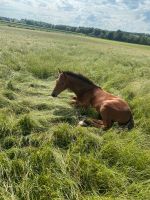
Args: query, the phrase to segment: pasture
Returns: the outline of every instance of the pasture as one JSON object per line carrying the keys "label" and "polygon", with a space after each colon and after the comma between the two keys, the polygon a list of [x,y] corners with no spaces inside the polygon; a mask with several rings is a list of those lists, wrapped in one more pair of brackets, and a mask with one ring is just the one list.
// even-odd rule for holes
{"label": "pasture", "polygon": [[[124,200],[129,199],[142,200],[148,200],[150,196],[150,47],[116,42],[77,35],[55,32],[46,32],[8,27],[4,25],[0,27],[0,200],[114,200]],[[98,118],[97,114],[91,107],[87,110],[74,108],[69,104],[72,93],[68,91],[63,92],[57,99],[50,96],[54,86],[58,73],[58,68],[72,71],[82,73],[104,89],[123,98],[128,102],[132,109],[135,121],[135,128],[130,131],[119,128],[116,123],[110,130],[105,132],[100,129],[89,127],[81,127],[77,126],[80,119],[85,115],[91,117]]]}

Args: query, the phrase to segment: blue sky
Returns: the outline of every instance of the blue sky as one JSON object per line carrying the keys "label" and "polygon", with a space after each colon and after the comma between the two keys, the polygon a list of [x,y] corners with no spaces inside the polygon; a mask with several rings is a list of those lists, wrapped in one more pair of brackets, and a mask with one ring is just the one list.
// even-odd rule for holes
{"label": "blue sky", "polygon": [[17,18],[19,19],[24,18],[38,20],[48,22],[54,24],[62,24],[74,26],[84,26],[95,27],[103,29],[112,30],[116,30],[120,29],[125,31],[136,32],[141,32],[150,33],[150,0],[0,0],[0,16],[4,16],[8,17]]}

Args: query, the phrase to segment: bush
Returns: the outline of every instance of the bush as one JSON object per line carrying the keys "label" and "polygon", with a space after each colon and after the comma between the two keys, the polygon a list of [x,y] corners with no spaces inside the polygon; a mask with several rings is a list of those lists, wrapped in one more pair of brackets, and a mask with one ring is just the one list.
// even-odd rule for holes
{"label": "bush", "polygon": [[13,160],[12,161],[11,169],[10,173],[10,177],[16,182],[22,181],[21,180],[25,175],[26,174],[28,169],[26,168],[25,163],[22,159],[15,159]]}
{"label": "bush", "polygon": [[2,144],[2,147],[6,149],[10,149],[11,148],[17,144],[17,142],[16,138],[12,136],[9,136],[5,138]]}
{"label": "bush", "polygon": [[61,125],[60,125],[56,128],[54,129],[53,138],[52,140],[55,146],[58,146],[59,148],[68,149],[72,143],[76,140],[76,135],[71,127],[72,126],[70,126],[67,124],[63,124]]}
{"label": "bush", "polygon": [[75,142],[72,144],[71,149],[71,153],[77,153],[79,152],[86,155],[89,154],[93,154],[91,153],[95,154],[100,152],[102,146],[103,140],[103,139],[99,137],[100,136],[93,132],[92,132],[89,130],[82,127],[78,127],[74,129],[75,134],[76,132],[76,137],[77,137]]}
{"label": "bush", "polygon": [[5,91],[4,94],[5,98],[6,97],[10,100],[15,100],[16,98],[16,96],[13,92],[9,91]]}
{"label": "bush", "polygon": [[17,115],[28,113],[30,112],[30,108],[29,110],[28,106],[20,104],[20,103],[14,101],[10,106],[10,111],[16,114]]}
{"label": "bush", "polygon": [[6,136],[12,135],[12,134],[17,132],[16,127],[16,121],[15,121],[13,116],[7,116],[7,115],[2,113],[1,115],[0,113],[0,137],[3,138]]}
{"label": "bush", "polygon": [[31,134],[32,131],[34,127],[34,123],[28,115],[24,116],[23,116],[21,120],[20,119],[19,124],[22,134],[23,135],[25,136]]}
{"label": "bush", "polygon": [[9,101],[4,97],[0,95],[0,108],[3,108],[8,106],[9,105]]}
{"label": "bush", "polygon": [[97,160],[90,157],[82,157],[79,164],[79,171],[81,187],[82,188],[87,191],[92,191],[94,190],[98,192],[99,193],[106,194],[104,193],[112,192],[117,193],[122,191],[127,183],[128,183],[125,177],[121,176],[123,175],[121,174],[116,171],[112,169],[108,169],[105,165],[100,164]]}
{"label": "bush", "polygon": [[121,145],[116,142],[110,142],[105,145],[103,147],[101,151],[101,155],[102,159],[103,159],[107,162],[109,166],[117,165],[118,160],[119,161],[122,148]]}
{"label": "bush", "polygon": [[7,89],[14,91],[15,89],[14,85],[13,85],[12,81],[8,81],[7,85],[6,86]]}
{"label": "bush", "polygon": [[42,79],[46,79],[50,77],[51,75],[52,77],[52,73],[53,73],[51,69],[51,67],[45,66],[32,66],[28,67],[29,71],[36,77]]}

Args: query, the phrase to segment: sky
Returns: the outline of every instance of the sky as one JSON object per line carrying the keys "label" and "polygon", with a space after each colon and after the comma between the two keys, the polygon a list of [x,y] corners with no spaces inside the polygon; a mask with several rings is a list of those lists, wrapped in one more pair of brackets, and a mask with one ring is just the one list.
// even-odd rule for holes
{"label": "sky", "polygon": [[75,26],[94,27],[107,30],[119,30],[131,32],[135,32],[150,33],[150,0],[0,0],[0,16],[2,16],[20,19],[24,18],[47,22],[54,24],[61,24]]}

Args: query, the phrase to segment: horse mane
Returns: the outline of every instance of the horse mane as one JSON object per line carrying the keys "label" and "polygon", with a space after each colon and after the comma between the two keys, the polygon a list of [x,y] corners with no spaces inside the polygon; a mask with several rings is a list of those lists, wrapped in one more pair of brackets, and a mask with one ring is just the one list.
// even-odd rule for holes
{"label": "horse mane", "polygon": [[64,71],[63,73],[67,74],[68,75],[78,79],[85,82],[86,83],[90,84],[91,85],[96,85],[93,83],[94,82],[90,80],[86,77],[81,74],[77,73],[79,74],[69,71]]}

